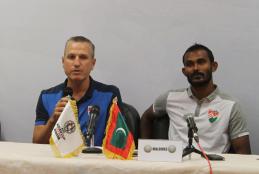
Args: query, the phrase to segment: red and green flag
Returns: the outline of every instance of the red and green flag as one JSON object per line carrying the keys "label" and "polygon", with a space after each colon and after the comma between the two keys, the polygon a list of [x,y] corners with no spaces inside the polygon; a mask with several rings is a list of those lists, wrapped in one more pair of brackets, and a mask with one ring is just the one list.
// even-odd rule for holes
{"label": "red and green flag", "polygon": [[129,130],[122,114],[121,113],[116,101],[114,101],[110,109],[110,115],[107,124],[105,137],[103,141],[103,152],[107,158],[117,159],[121,159],[125,160],[128,159],[132,159],[133,153],[135,149],[134,139],[132,134]]}

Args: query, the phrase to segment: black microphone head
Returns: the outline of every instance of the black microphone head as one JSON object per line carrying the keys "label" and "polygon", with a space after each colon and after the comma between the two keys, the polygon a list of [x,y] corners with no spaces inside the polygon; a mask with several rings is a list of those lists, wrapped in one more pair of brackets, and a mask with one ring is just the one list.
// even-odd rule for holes
{"label": "black microphone head", "polygon": [[99,106],[95,105],[91,106],[91,107],[89,111],[89,118],[87,126],[86,135],[85,135],[87,142],[88,146],[90,142],[88,142],[92,137],[92,136],[94,133],[95,129],[95,125],[97,121],[99,118],[100,109]]}
{"label": "black microphone head", "polygon": [[73,96],[73,92],[72,88],[68,87],[64,88],[63,92],[63,96],[71,96],[72,97]]}
{"label": "black microphone head", "polygon": [[190,113],[186,114],[184,116],[187,122],[191,119],[195,118],[194,117],[194,114]]}
{"label": "black microphone head", "polygon": [[194,114],[190,113],[185,115],[184,115],[187,122],[188,127],[192,129],[196,132],[198,131],[198,129],[195,122],[194,118]]}
{"label": "black microphone head", "polygon": [[90,113],[93,114],[97,115],[98,116],[100,112],[100,107],[96,105],[93,105],[90,110]]}

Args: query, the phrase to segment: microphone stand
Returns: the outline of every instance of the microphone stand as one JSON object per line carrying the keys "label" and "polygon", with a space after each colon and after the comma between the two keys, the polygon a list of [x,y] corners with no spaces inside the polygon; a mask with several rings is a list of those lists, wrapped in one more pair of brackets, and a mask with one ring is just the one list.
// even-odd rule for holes
{"label": "microphone stand", "polygon": [[91,132],[87,132],[85,136],[86,138],[87,147],[81,151],[83,152],[81,153],[102,153],[102,149],[94,146],[94,136],[92,130]]}
{"label": "microphone stand", "polygon": [[86,131],[85,137],[87,146],[82,152],[85,153],[102,153],[102,149],[94,146],[94,134],[96,121],[99,116],[100,109],[99,106],[95,105],[93,106],[92,107],[90,111],[89,120],[89,122]]}
{"label": "microphone stand", "polygon": [[[194,138],[193,128],[190,127],[188,123],[188,144],[183,150],[183,152],[182,157],[186,157],[184,156],[189,155],[189,159],[191,159],[191,153],[193,152],[199,154],[204,158],[205,158],[205,157],[201,151],[197,149],[192,145],[193,141],[193,137],[197,142],[197,144],[199,140]],[[221,156],[216,154],[207,154],[205,153],[209,160],[225,160],[224,157]]]}
{"label": "microphone stand", "polygon": [[192,145],[194,136],[193,131],[191,127],[188,127],[188,145],[184,148],[183,152],[182,157],[186,157],[184,156],[189,155],[189,156],[189,160],[191,156],[190,155],[193,151],[194,152],[201,155],[201,156],[205,158],[203,154],[200,150],[197,149]]}

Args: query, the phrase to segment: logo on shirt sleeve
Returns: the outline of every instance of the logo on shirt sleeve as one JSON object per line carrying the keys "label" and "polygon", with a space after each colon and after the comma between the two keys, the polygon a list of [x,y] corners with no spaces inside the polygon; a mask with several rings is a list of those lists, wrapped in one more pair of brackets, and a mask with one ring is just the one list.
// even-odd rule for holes
{"label": "logo on shirt sleeve", "polygon": [[210,122],[212,123],[219,119],[219,112],[216,110],[209,109],[208,112],[208,117]]}

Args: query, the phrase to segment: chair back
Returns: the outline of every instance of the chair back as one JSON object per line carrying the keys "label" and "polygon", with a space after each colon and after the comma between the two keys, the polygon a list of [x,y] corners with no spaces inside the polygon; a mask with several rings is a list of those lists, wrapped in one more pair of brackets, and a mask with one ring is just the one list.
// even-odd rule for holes
{"label": "chair back", "polygon": [[169,122],[169,118],[167,114],[162,117],[157,118],[153,121],[152,132],[152,139],[168,139]]}
{"label": "chair back", "polygon": [[140,117],[138,112],[133,106],[126,103],[123,103],[122,109],[125,119],[126,122],[129,129],[133,135],[136,148],[138,147],[138,141],[140,129]]}

